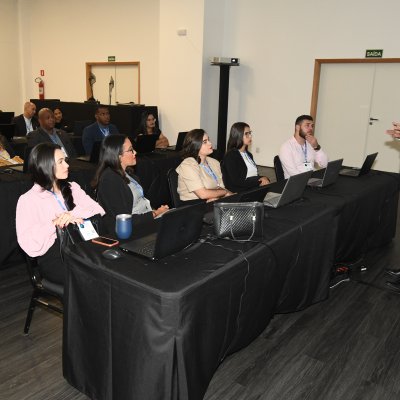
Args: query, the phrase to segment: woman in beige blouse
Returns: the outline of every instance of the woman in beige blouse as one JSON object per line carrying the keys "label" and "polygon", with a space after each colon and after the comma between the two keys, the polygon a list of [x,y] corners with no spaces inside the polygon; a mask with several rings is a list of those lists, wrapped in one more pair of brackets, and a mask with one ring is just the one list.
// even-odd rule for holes
{"label": "woman in beige blouse", "polygon": [[212,144],[206,132],[202,129],[194,129],[187,133],[183,146],[182,154],[184,159],[180,165],[176,169],[178,176],[178,192],[181,200],[186,201],[200,199],[211,201],[233,194],[224,187],[220,165],[218,161],[208,156],[213,152]]}

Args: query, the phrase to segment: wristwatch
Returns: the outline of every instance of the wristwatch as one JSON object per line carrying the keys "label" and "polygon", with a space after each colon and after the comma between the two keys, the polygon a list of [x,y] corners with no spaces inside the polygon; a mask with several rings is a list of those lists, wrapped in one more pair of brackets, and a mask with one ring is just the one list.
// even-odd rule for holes
{"label": "wristwatch", "polygon": [[321,148],[321,146],[319,145],[315,148],[314,149],[315,151],[319,151]]}

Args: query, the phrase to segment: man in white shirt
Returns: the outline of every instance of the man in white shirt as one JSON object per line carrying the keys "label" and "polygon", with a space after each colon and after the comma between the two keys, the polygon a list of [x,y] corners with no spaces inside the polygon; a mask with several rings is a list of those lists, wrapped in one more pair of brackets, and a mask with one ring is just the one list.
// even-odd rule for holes
{"label": "man in white shirt", "polygon": [[309,115],[301,115],[296,119],[294,136],[285,142],[281,147],[279,154],[283,169],[285,178],[307,171],[316,169],[315,166],[316,162],[322,169],[326,167],[328,162],[328,158],[321,148],[317,140],[314,136],[314,125],[313,118]]}
{"label": "man in white shirt", "polygon": [[15,124],[15,128],[14,136],[26,136],[30,132],[38,128],[39,127],[39,123],[35,116],[36,110],[36,105],[31,102],[26,102],[24,105],[24,113],[18,116],[13,118],[12,123]]}

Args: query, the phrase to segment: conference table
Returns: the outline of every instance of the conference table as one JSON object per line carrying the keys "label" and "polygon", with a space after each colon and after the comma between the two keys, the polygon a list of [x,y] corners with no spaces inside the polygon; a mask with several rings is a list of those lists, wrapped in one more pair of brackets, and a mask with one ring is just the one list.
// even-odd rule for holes
{"label": "conference table", "polygon": [[345,177],[340,177],[334,185],[323,188],[307,188],[303,196],[313,204],[322,204],[336,209],[337,217],[335,221],[337,233],[335,256],[336,263],[356,262],[366,251],[375,247],[379,247],[389,242],[395,236],[399,185],[400,181],[399,174],[389,173],[378,171],[371,171],[370,173],[359,178]]}
{"label": "conference table", "polygon": [[[200,241],[188,249],[155,262],[150,261],[128,254],[112,262],[101,257],[102,247],[86,242],[77,244],[66,249],[67,269],[63,341],[63,373],[69,383],[93,399],[202,399],[214,372],[226,356],[246,346],[263,331],[274,314],[300,310],[329,297],[329,281],[333,266],[339,262],[359,259],[368,249],[388,243],[394,237],[399,187],[399,175],[372,171],[369,175],[355,179],[340,176],[335,186],[322,189],[307,189],[301,200],[279,209],[265,209],[264,237],[250,242],[241,243],[214,238],[212,227],[205,226]],[[270,188],[279,190],[280,182]]]}

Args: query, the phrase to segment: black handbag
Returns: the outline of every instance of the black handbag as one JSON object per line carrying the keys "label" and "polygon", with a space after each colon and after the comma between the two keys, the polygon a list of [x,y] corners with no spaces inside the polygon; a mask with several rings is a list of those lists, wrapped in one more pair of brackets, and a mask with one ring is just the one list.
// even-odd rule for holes
{"label": "black handbag", "polygon": [[250,240],[254,237],[263,237],[264,206],[262,202],[244,202],[242,203],[214,203],[214,223],[215,233],[217,237],[226,237],[234,239]]}
{"label": "black handbag", "polygon": [[[56,226],[56,232],[59,243],[61,259],[64,261],[64,249],[69,246],[84,241],[80,233],[78,226],[75,224],[70,224],[63,228]],[[99,222],[100,216],[96,215],[90,218],[89,218],[95,228],[98,233],[99,231]]]}

